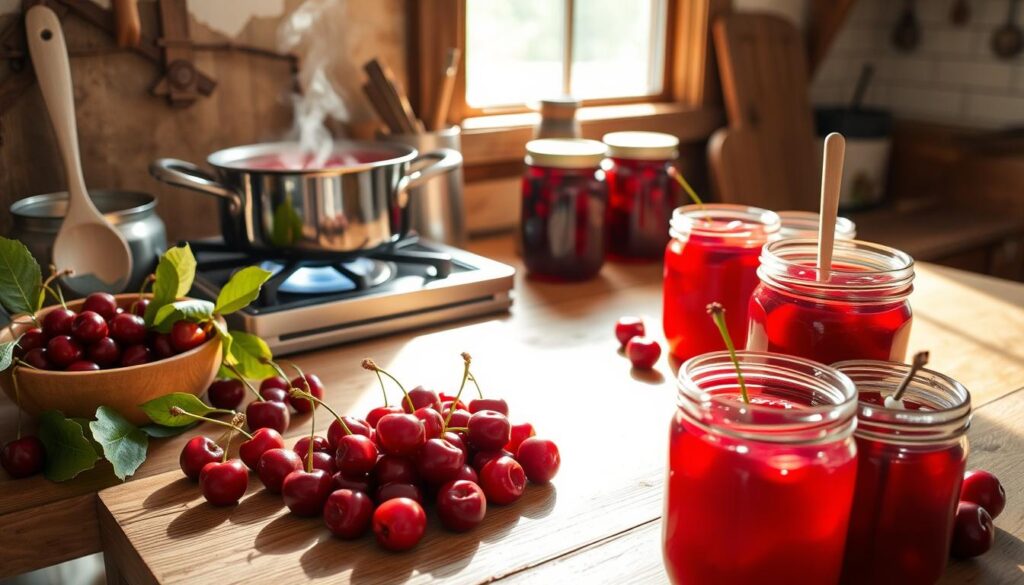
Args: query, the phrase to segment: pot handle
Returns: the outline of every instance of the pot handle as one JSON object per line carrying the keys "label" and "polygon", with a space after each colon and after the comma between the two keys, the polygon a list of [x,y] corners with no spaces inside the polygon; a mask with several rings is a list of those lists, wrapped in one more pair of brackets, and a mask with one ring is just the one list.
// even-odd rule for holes
{"label": "pot handle", "polygon": [[149,168],[150,174],[159,181],[172,185],[189,189],[228,200],[232,212],[238,212],[241,207],[241,199],[238,194],[221,184],[211,175],[193,163],[173,158],[161,158],[152,162]]}
{"label": "pot handle", "polygon": [[448,148],[442,148],[424,153],[412,161],[412,165],[425,160],[435,160],[436,162],[408,173],[401,180],[398,191],[400,208],[405,208],[408,204],[408,191],[440,175],[451,172],[461,167],[463,158],[459,151]]}

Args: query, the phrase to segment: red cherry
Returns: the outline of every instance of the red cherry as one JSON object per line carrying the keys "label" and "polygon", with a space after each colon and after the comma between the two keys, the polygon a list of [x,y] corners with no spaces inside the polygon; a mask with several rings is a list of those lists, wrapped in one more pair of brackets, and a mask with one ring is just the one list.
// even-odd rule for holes
{"label": "red cherry", "polygon": [[469,464],[465,464],[451,481],[464,480],[479,484],[479,477],[476,471]]}
{"label": "red cherry", "polygon": [[533,483],[546,484],[557,474],[560,466],[560,456],[558,448],[552,441],[535,437],[531,437],[522,442],[517,453],[516,459],[522,467],[528,479]]}
{"label": "red cherry", "polygon": [[277,389],[285,391],[286,396],[289,389],[289,382],[285,379],[279,376],[275,376],[264,379],[259,386],[260,394],[266,399],[270,399],[263,395],[263,391],[266,389]]}
{"label": "red cherry", "polygon": [[325,503],[328,497],[333,490],[332,476],[319,468],[310,472],[299,470],[291,472],[283,481],[281,493],[285,504],[294,515],[311,517],[321,514]]}
{"label": "red cherry", "polygon": [[964,559],[978,556],[988,551],[994,543],[995,529],[990,514],[983,508],[974,503],[961,501],[958,505],[955,518],[951,551],[954,557]]}
{"label": "red cherry", "polygon": [[260,459],[265,452],[272,449],[285,448],[285,443],[280,433],[274,429],[263,427],[255,430],[252,434],[252,438],[245,441],[239,446],[239,456],[246,466],[253,470],[257,469]]}
{"label": "red cherry", "polygon": [[123,367],[129,367],[149,363],[152,357],[150,349],[147,346],[140,344],[125,346],[121,353],[120,364]]}
{"label": "red cherry", "polygon": [[146,310],[151,302],[150,298],[143,297],[132,302],[129,308],[129,312],[136,315],[140,317],[144,317]]}
{"label": "red cherry", "polygon": [[83,312],[90,311],[99,314],[104,320],[110,320],[115,316],[117,308],[117,302],[114,296],[108,293],[101,292],[92,293],[86,297],[81,308]]}
{"label": "red cherry", "polygon": [[93,362],[84,360],[78,360],[68,365],[65,370],[69,372],[76,372],[97,371],[101,369],[99,365]]}
{"label": "red cherry", "polygon": [[463,451],[468,460],[470,453],[461,435],[451,431],[448,431],[443,434],[441,438]]}
{"label": "red cherry", "polygon": [[475,450],[486,451],[502,449],[510,440],[511,426],[506,416],[496,411],[483,410],[473,414],[468,422],[468,442]]}
{"label": "red cherry", "polygon": [[456,409],[469,410],[465,403],[460,400],[456,401],[456,395],[449,395],[443,392],[442,391],[439,395],[441,402],[441,407],[442,413],[450,408],[452,404],[456,404]]}
{"label": "red cherry", "polygon": [[337,471],[333,454],[322,452],[314,452],[312,456],[312,465],[313,469],[318,469],[323,471],[332,477]]}
{"label": "red cherry", "polygon": [[504,449],[512,453],[518,453],[519,447],[523,441],[530,437],[535,436],[535,431],[533,425],[529,423],[519,423],[511,426],[511,437],[509,442],[505,445]]}
{"label": "red cherry", "polygon": [[[344,416],[342,418],[349,431],[355,434],[364,436],[369,438],[372,434],[372,430],[369,424],[364,420],[354,417]],[[347,435],[344,428],[336,418],[329,426],[327,434],[327,438],[331,446],[336,448],[342,437]]]}
{"label": "red cherry", "polygon": [[425,442],[425,431],[423,423],[412,414],[390,414],[381,418],[377,426],[377,437],[383,452],[398,455],[414,455]]}
{"label": "red cherry", "polygon": [[171,344],[170,335],[161,333],[154,336],[152,344],[153,350],[158,359],[167,359],[177,354]]}
{"label": "red cherry", "polygon": [[68,335],[60,335],[50,339],[47,345],[46,355],[49,361],[55,366],[63,368],[78,360],[82,359],[84,353],[80,345]]}
{"label": "red cherry", "polygon": [[[454,411],[451,415],[451,417],[448,421],[448,428],[467,428],[472,414],[465,410],[460,409]],[[457,433],[461,436],[465,436],[467,435],[465,431],[458,431]],[[447,412],[443,412],[442,416],[447,418]]]}
{"label": "red cherry", "polygon": [[472,400],[469,405],[469,411],[474,414],[483,410],[489,410],[498,412],[507,417],[509,412],[508,405],[504,399],[500,399],[478,398],[479,399]]}
{"label": "red cherry", "polygon": [[109,336],[123,346],[128,345],[140,344],[145,340],[146,334],[145,323],[141,317],[128,313],[121,313],[114,316],[109,322]]}
{"label": "red cherry", "polygon": [[485,518],[487,501],[482,489],[475,482],[463,480],[455,480],[444,485],[438,493],[436,501],[438,515],[445,528],[457,532],[465,532],[477,526]]}
{"label": "red cherry", "polygon": [[79,341],[88,344],[99,340],[107,336],[108,332],[108,326],[104,318],[97,313],[92,311],[84,311],[75,318],[72,325],[72,336]]}
{"label": "red cherry", "polygon": [[444,425],[444,420],[439,411],[429,407],[423,407],[416,410],[412,415],[423,422],[426,439],[436,438],[440,436]]}
{"label": "red cherry", "polygon": [[342,436],[336,448],[335,464],[338,470],[351,476],[364,475],[373,470],[377,462],[378,452],[376,445],[372,440],[365,436],[357,434]]}
{"label": "red cherry", "polygon": [[374,475],[378,483],[382,485],[388,483],[407,483],[414,484],[419,482],[419,475],[415,463],[408,459],[398,456],[384,454],[377,462],[374,469]]}
{"label": "red cherry", "polygon": [[367,423],[374,428],[376,428],[377,424],[382,417],[388,414],[400,414],[405,411],[399,406],[381,406],[375,408],[369,412],[366,418]]}
{"label": "red cherry", "polygon": [[206,341],[207,337],[206,333],[199,324],[184,320],[179,320],[173,324],[170,334],[170,338],[171,346],[179,353],[185,352],[199,346]]}
{"label": "red cherry", "polygon": [[45,448],[39,437],[26,435],[6,443],[0,453],[0,464],[12,478],[18,479],[34,475],[42,471],[45,461]]}
{"label": "red cherry", "polygon": [[292,472],[303,469],[302,459],[293,451],[283,448],[274,448],[264,452],[260,458],[256,470],[261,481],[270,493],[280,493],[285,477]]}
{"label": "red cherry", "polygon": [[289,398],[288,392],[289,391],[274,387],[269,387],[259,391],[261,397],[266,401],[279,402],[287,405]]}
{"label": "red cherry", "polygon": [[434,485],[440,485],[454,478],[466,463],[466,454],[458,447],[442,439],[436,438],[427,440],[420,452],[417,460],[419,474],[428,483]]}
{"label": "red cherry", "polygon": [[42,331],[49,339],[61,335],[70,335],[76,314],[75,312],[64,308],[55,308],[46,313],[42,321]]}
{"label": "red cherry", "polygon": [[981,470],[969,470],[965,474],[961,490],[960,500],[974,503],[985,509],[993,520],[999,516],[1005,507],[1006,499],[1005,490],[997,478],[989,472]]}
{"label": "red cherry", "polygon": [[350,476],[341,471],[334,473],[333,480],[334,489],[348,489],[354,491],[358,491],[367,494],[371,493],[372,483],[370,476],[366,475],[358,475]]}
{"label": "red cherry", "polygon": [[645,337],[635,337],[626,344],[626,354],[635,369],[648,370],[654,366],[661,354],[661,348],[657,341],[651,338]]}
{"label": "red cherry", "polygon": [[482,470],[485,465],[491,461],[500,457],[507,457],[514,458],[514,453],[503,450],[487,451],[480,451],[475,453],[472,458],[472,467],[478,471]]}
{"label": "red cherry", "polygon": [[378,505],[388,500],[398,498],[406,498],[411,499],[422,505],[423,503],[422,493],[418,487],[412,484],[398,483],[390,483],[379,486],[374,497]]}
{"label": "red cherry", "polygon": [[121,351],[116,341],[109,337],[104,337],[88,347],[86,351],[86,357],[90,360],[102,367],[108,367],[120,362]]}
{"label": "red cherry", "polygon": [[615,335],[621,346],[625,347],[630,340],[635,337],[641,337],[645,336],[645,328],[643,320],[639,317],[625,316],[619,319],[615,326]]}
{"label": "red cherry", "polygon": [[[296,388],[303,391],[308,392],[318,399],[323,399],[325,390],[322,382],[315,374],[305,374],[305,377],[296,377],[291,381],[291,385]],[[312,402],[304,398],[289,396],[288,400],[294,410],[299,413],[309,413],[315,406]]]}
{"label": "red cherry", "polygon": [[24,332],[18,341],[18,347],[20,351],[20,355],[23,355],[29,351],[39,348],[45,348],[49,338],[38,328],[30,328]]}
{"label": "red cherry", "polygon": [[361,536],[369,529],[374,510],[374,505],[371,499],[363,492],[346,489],[339,489],[330,494],[324,506],[323,512],[324,522],[333,535],[346,539],[353,539]]}
{"label": "red cherry", "polygon": [[248,485],[248,471],[241,461],[237,459],[231,459],[225,462],[210,462],[203,467],[200,473],[199,480],[202,493],[205,499],[214,506],[226,506],[235,504],[244,494]]}
{"label": "red cherry", "polygon": [[212,440],[204,436],[198,436],[189,440],[182,450],[179,459],[179,464],[185,476],[194,481],[199,479],[202,469],[209,463],[222,461],[224,450]]}
{"label": "red cherry", "polygon": [[510,457],[504,456],[492,460],[485,465],[479,473],[481,484],[488,501],[500,505],[509,504],[517,500],[522,494],[525,488],[526,480],[525,472],[519,463]]}
{"label": "red cherry", "polygon": [[235,379],[223,379],[216,380],[208,387],[207,396],[210,404],[216,408],[222,409],[233,410],[241,403],[245,395],[245,387],[242,381]]}
{"label": "red cherry", "polygon": [[44,348],[35,348],[26,352],[22,359],[25,363],[34,368],[42,370],[48,370],[54,367],[50,362],[47,356],[47,350]]}
{"label": "red cherry", "polygon": [[314,452],[320,452],[332,454],[334,451],[326,438],[321,436],[315,436],[311,437],[307,435],[302,437],[294,444],[293,449],[300,457],[306,458],[311,441],[312,443]]}
{"label": "red cherry", "polygon": [[426,515],[421,505],[409,498],[397,498],[388,500],[377,507],[373,515],[372,525],[378,544],[387,550],[400,551],[411,549],[419,542],[425,532],[426,524]]}
{"label": "red cherry", "polygon": [[246,418],[249,428],[254,431],[260,428],[271,428],[275,430],[279,433],[285,432],[289,426],[290,416],[287,407],[283,402],[279,402],[263,400],[257,400],[250,403],[246,409]]}
{"label": "red cherry", "polygon": [[[421,386],[417,386],[408,392],[408,400],[403,396],[401,402],[401,406],[406,413],[410,414],[420,408],[428,407],[440,411],[440,401],[438,395],[434,392]],[[413,406],[411,409],[408,402],[411,400]]]}

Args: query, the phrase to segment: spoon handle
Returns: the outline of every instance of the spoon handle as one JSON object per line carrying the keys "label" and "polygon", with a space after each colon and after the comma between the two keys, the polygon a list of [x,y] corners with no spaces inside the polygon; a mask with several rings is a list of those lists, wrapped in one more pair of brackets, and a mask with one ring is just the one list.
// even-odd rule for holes
{"label": "spoon handle", "polygon": [[821,188],[820,217],[818,240],[818,281],[827,282],[830,276],[832,263],[835,230],[842,180],[845,152],[845,139],[842,134],[834,132],[825,137]]}
{"label": "spoon handle", "polygon": [[38,81],[55,133],[67,176],[70,201],[66,219],[72,219],[79,216],[100,216],[86,191],[80,160],[69,58],[60,21],[52,9],[42,5],[37,5],[28,9],[26,16],[26,32],[30,53]]}

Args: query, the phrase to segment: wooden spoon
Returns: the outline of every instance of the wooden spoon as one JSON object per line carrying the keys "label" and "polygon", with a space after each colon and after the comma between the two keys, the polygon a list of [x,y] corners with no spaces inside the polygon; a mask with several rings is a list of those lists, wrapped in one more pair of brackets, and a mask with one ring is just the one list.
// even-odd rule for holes
{"label": "wooden spoon", "polygon": [[845,153],[845,138],[841,134],[833,132],[826,136],[824,143],[824,150],[821,189],[820,216],[818,239],[818,255],[817,259],[818,273],[818,280],[823,283],[829,280],[833,256],[834,240],[841,186]]}
{"label": "wooden spoon", "polygon": [[98,291],[120,292],[128,282],[132,267],[132,259],[128,245],[123,235],[109,223],[93,204],[86,190],[79,152],[69,60],[60,22],[55,13],[48,7],[37,5],[28,9],[26,16],[26,32],[30,53],[39,84],[54,130],[68,180],[69,203],[64,220],[53,247],[53,261],[59,270],[70,269],[74,274],[63,279],[63,284],[76,293],[83,295]]}

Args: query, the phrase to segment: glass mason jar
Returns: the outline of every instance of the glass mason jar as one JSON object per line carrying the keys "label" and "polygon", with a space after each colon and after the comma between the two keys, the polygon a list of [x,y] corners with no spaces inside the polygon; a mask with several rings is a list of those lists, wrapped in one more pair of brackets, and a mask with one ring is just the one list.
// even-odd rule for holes
{"label": "glass mason jar", "polygon": [[[779,211],[781,226],[774,239],[805,238],[817,238],[820,215],[814,212],[800,211]],[[836,239],[842,239],[851,240],[856,238],[856,224],[849,218],[837,217],[835,232]]]}
{"label": "glass mason jar", "polygon": [[522,182],[521,247],[525,265],[531,276],[555,280],[582,280],[596,275],[603,264],[605,253],[605,217],[608,195],[604,172],[600,167],[606,151],[603,143],[592,140],[570,139],[538,139],[527,143],[526,167]]}
{"label": "glass mason jar", "polygon": [[890,247],[856,240],[835,240],[831,276],[823,282],[817,280],[817,241],[808,239],[791,239],[771,242],[762,250],[757,273],[761,281],[750,300],[747,349],[789,354],[829,364],[848,359],[872,359],[886,361],[904,361],[912,323],[912,311],[908,300],[914,276],[913,261],[909,255]]}
{"label": "glass mason jar", "polygon": [[945,569],[968,451],[967,431],[971,417],[970,394],[960,383],[939,373],[924,369],[916,374],[903,396],[905,410],[884,408],[884,398],[893,394],[911,367],[898,363],[861,360],[836,363],[834,367],[851,378],[859,391],[858,425],[855,435],[858,452],[857,482],[844,563],[843,584],[889,584],[912,585],[937,583]]}
{"label": "glass mason jar", "polygon": [[609,254],[618,258],[656,259],[660,257],[668,240],[666,229],[676,206],[678,187],[668,173],[668,168],[678,156],[678,137],[663,133],[630,131],[605,134],[602,140],[607,146],[609,159],[606,167],[609,189],[609,201],[607,217],[608,243]]}
{"label": "glass mason jar", "polygon": [[838,583],[856,477],[856,449],[852,435],[855,425],[856,389],[848,377],[829,367],[799,357],[741,351],[737,352],[751,404],[741,401],[736,372],[727,351],[696,356],[682,365],[678,381],[678,409],[671,424],[663,535],[663,555],[668,574],[673,584],[753,584]]}
{"label": "glass mason jar", "polygon": [[726,309],[725,318],[729,332],[736,347],[744,347],[747,331],[747,312],[751,295],[758,283],[757,273],[758,259],[761,247],[779,227],[779,217],[773,212],[758,208],[726,204],[685,205],[674,210],[670,233],[672,238],[665,249],[663,293],[663,328],[672,355],[679,360],[726,348],[717,328],[706,312],[706,305],[717,301]]}

